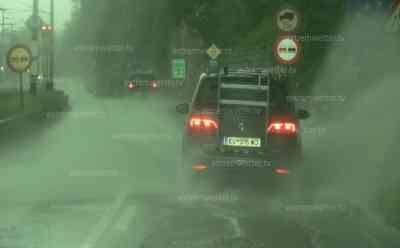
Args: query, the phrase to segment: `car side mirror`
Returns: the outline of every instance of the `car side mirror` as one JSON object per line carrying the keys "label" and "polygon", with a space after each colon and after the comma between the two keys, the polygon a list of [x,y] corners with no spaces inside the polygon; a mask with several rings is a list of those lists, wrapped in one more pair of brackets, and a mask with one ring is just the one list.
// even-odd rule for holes
{"label": "car side mirror", "polygon": [[182,103],[184,104],[180,104],[176,106],[176,112],[182,114],[188,114],[189,112],[189,104],[187,103]]}
{"label": "car side mirror", "polygon": [[297,118],[301,120],[308,119],[310,117],[310,113],[306,110],[301,109],[297,111]]}

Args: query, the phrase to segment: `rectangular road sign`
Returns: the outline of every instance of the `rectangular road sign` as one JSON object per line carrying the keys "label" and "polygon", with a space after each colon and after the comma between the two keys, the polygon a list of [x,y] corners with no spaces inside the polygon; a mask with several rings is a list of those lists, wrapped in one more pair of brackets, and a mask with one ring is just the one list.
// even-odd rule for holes
{"label": "rectangular road sign", "polygon": [[173,59],[172,62],[172,78],[175,79],[185,79],[186,77],[186,63],[185,59],[181,58],[177,59]]}

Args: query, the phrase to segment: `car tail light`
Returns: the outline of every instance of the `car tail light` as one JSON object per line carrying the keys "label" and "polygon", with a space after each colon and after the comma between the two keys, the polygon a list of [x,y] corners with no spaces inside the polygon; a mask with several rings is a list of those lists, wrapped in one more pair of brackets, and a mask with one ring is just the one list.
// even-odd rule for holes
{"label": "car tail light", "polygon": [[207,170],[208,168],[208,166],[204,164],[196,164],[192,166],[192,169],[197,172],[202,172]]}
{"label": "car tail light", "polygon": [[152,88],[158,88],[158,84],[157,81],[154,80],[150,82],[150,84]]}
{"label": "car tail light", "polygon": [[135,81],[129,81],[128,84],[128,89],[131,90],[135,89],[136,87],[135,83],[133,82]]}
{"label": "car tail light", "polygon": [[290,173],[288,169],[287,168],[279,167],[281,168],[276,168],[274,169],[275,173],[282,175],[286,175]]}
{"label": "car tail light", "polygon": [[283,121],[279,121],[277,122],[275,121],[270,123],[267,129],[267,132],[270,134],[294,134],[297,132],[297,128],[296,124],[292,122]]}
{"label": "car tail light", "polygon": [[189,123],[189,131],[192,133],[213,133],[217,131],[218,129],[218,123],[216,120],[209,116],[205,115],[195,115],[190,118]]}

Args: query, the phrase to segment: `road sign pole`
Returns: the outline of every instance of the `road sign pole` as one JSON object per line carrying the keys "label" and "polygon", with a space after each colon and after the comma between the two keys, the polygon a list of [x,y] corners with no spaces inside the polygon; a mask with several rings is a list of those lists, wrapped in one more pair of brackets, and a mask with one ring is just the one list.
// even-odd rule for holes
{"label": "road sign pole", "polygon": [[[37,20],[39,16],[39,0],[33,0],[33,2],[32,17],[36,20]],[[32,30],[32,39],[33,41],[37,41],[38,39],[38,32],[39,30],[35,27],[36,28]]]}
{"label": "road sign pole", "polygon": [[208,68],[208,72],[211,73],[218,73],[219,71],[219,64],[217,60],[218,59],[210,59],[209,61]]}
{"label": "road sign pole", "polygon": [[24,45],[20,44],[18,44],[9,50],[7,54],[7,64],[10,69],[15,72],[19,74],[19,92],[20,106],[23,111],[24,109],[24,103],[23,80],[23,73],[25,72],[31,67],[33,58],[32,55],[30,48]]}
{"label": "road sign pole", "polygon": [[24,99],[23,84],[23,73],[19,73],[19,92],[20,106],[23,111],[24,109]]}

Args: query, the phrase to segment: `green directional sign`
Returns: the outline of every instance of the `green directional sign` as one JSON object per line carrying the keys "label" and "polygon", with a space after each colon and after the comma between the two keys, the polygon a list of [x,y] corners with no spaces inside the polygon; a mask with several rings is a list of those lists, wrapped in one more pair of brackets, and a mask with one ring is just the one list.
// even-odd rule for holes
{"label": "green directional sign", "polygon": [[173,79],[185,79],[186,77],[186,64],[185,59],[173,59],[172,62],[172,75]]}

